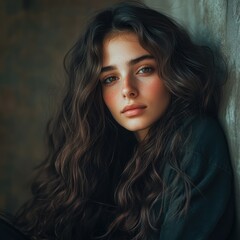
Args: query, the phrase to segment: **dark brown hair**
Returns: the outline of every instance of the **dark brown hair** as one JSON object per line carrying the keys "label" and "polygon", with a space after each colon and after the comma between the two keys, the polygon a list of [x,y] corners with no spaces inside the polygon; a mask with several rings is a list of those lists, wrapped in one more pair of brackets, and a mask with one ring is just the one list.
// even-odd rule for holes
{"label": "dark brown hair", "polygon": [[[217,81],[215,64],[212,53],[209,48],[194,44],[185,30],[167,16],[139,3],[125,2],[114,6],[98,13],[87,26],[86,30],[67,55],[65,61],[65,65],[68,76],[68,86],[66,94],[58,114],[55,119],[51,121],[48,127],[49,145],[49,152],[46,159],[39,168],[39,173],[32,187],[33,198],[19,211],[16,220],[19,228],[34,239],[92,239],[102,234],[102,239],[147,239],[150,234],[161,225],[162,204],[166,198],[174,198],[176,186],[181,186],[185,194],[174,215],[184,214],[190,204],[191,182],[182,170],[184,163],[180,157],[182,149],[187,140],[187,136],[183,136],[178,124],[188,118],[198,115],[210,115],[216,117],[218,110],[220,85]],[[102,65],[102,44],[106,35],[115,31],[119,32],[130,31],[136,34],[141,45],[153,55],[157,61],[160,75],[171,94],[171,102],[165,115],[154,124],[149,131],[148,135],[142,142],[137,143],[132,134],[121,127],[115,122],[104,103],[101,94],[101,87],[98,79]],[[108,220],[108,228],[97,231],[102,211],[109,211],[112,215]],[[124,162],[120,168],[117,183],[113,187],[108,184],[111,179],[111,172],[118,163]],[[163,173],[166,165],[170,166],[174,173],[174,179],[171,186],[166,184]],[[115,196],[112,202],[108,200],[107,192]]]}

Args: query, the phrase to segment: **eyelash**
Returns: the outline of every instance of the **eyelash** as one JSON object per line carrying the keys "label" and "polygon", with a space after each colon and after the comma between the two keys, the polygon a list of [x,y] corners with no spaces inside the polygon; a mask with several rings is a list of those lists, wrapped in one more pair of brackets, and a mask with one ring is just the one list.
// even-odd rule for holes
{"label": "eyelash", "polygon": [[[154,69],[153,67],[146,66],[148,67],[143,67],[138,70],[137,73],[143,74],[147,73],[145,74],[150,73],[151,73],[155,70]],[[145,73],[145,71],[142,73],[139,72],[143,70],[147,70]]]}
{"label": "eyelash", "polygon": [[[137,72],[137,74],[148,74],[153,72],[154,70],[154,68],[152,67],[147,66],[145,67],[141,67]],[[113,82],[119,79],[117,78],[119,77],[114,76],[111,76],[107,77],[102,80],[101,79],[102,84],[106,85],[110,85]],[[110,82],[107,81],[111,80],[110,81]],[[146,70],[148,71],[145,71]],[[142,71],[144,72],[141,72]]]}
{"label": "eyelash", "polygon": [[[108,85],[117,80],[118,78],[114,76],[110,76],[105,78],[101,81],[103,83],[101,84]],[[109,82],[106,82],[109,80],[112,79],[114,79]]]}

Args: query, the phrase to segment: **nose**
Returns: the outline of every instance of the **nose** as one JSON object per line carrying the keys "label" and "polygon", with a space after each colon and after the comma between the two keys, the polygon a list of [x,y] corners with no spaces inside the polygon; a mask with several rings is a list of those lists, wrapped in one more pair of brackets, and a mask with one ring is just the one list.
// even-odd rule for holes
{"label": "nose", "polygon": [[136,98],[138,95],[138,90],[136,85],[135,82],[134,78],[130,76],[127,76],[123,81],[122,94],[124,98]]}

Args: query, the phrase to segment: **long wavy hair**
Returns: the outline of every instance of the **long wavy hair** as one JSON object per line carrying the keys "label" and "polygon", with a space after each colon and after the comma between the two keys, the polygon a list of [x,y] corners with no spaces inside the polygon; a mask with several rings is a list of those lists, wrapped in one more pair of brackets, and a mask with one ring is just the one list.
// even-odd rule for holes
{"label": "long wavy hair", "polygon": [[[166,198],[174,198],[176,186],[183,186],[184,195],[182,201],[176,208],[174,216],[185,213],[189,207],[191,195],[191,181],[184,172],[184,163],[181,157],[181,150],[189,137],[182,134],[179,125],[189,118],[198,115],[206,115],[217,116],[220,92],[220,85],[217,79],[216,68],[212,52],[207,47],[194,44],[185,30],[170,18],[140,3],[124,2],[99,12],[91,21],[84,32],[65,58],[65,66],[68,77],[68,84],[65,96],[57,115],[49,124],[47,129],[49,150],[46,159],[39,167],[37,178],[32,186],[32,199],[21,208],[16,217],[16,223],[20,229],[33,239],[135,239],[150,239],[150,234],[161,227],[161,217],[163,213],[163,203]],[[104,38],[111,33],[134,32],[138,37],[140,44],[153,55],[157,62],[159,73],[171,95],[171,102],[165,114],[150,129],[146,138],[142,142],[137,142],[132,133],[124,129],[114,120],[103,102],[99,77],[102,65],[102,47]],[[170,185],[164,180],[164,170],[168,166],[172,169],[174,178]],[[107,226],[102,228],[100,224],[103,212],[107,213]],[[111,173],[118,172],[117,177]]]}

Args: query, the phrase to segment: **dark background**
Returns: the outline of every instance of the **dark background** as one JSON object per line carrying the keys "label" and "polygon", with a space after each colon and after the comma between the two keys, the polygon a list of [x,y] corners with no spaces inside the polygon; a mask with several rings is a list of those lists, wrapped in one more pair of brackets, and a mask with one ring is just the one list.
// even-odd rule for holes
{"label": "dark background", "polygon": [[[95,11],[118,1],[114,0],[0,0],[0,210],[6,210],[13,213],[28,197],[30,184],[33,174],[33,168],[42,161],[45,155],[44,140],[44,134],[46,123],[56,107],[65,79],[62,62],[64,56],[80,34],[86,22]],[[240,205],[238,204],[240,197],[240,108],[239,100],[240,94],[240,0],[144,0],[148,5],[164,12],[171,16],[184,25],[190,32],[195,40],[200,43],[207,43],[216,51],[220,51],[225,57],[228,67],[229,77],[224,89],[223,99],[221,103],[220,120],[225,130],[229,145],[234,173],[237,205],[237,220],[239,226],[240,220]],[[236,227],[236,239],[240,239],[240,228]]]}
{"label": "dark background", "polygon": [[65,79],[65,74],[63,68],[63,60],[64,56],[80,34],[82,29],[89,18],[95,11],[117,1],[105,0],[104,1],[94,0],[0,0],[0,30],[1,28],[0,47],[1,54],[0,61],[0,208],[12,212],[27,199],[29,192],[29,185],[33,176],[33,168],[44,159],[45,153],[44,135],[46,123],[54,111],[58,101]]}

